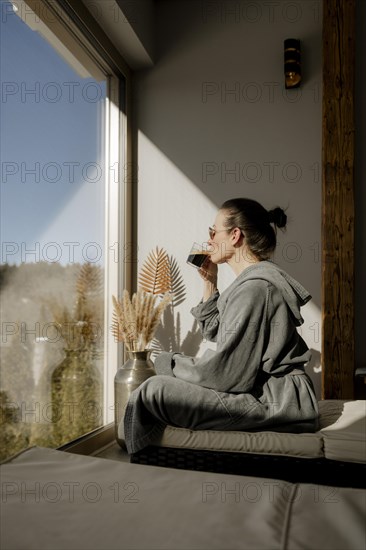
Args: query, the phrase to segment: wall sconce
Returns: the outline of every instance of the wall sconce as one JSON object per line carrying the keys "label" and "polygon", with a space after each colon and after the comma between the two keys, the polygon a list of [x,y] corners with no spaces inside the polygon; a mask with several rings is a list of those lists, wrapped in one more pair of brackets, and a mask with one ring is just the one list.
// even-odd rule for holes
{"label": "wall sconce", "polygon": [[291,38],[284,40],[284,60],[285,82],[285,87],[286,89],[299,87],[301,82],[301,57],[300,40]]}

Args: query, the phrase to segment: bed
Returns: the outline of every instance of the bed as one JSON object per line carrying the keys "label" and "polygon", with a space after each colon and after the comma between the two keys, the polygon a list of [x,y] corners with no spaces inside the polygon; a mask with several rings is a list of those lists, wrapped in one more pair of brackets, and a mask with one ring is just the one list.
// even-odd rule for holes
{"label": "bed", "polygon": [[2,507],[1,550],[121,550],[125,549],[154,550],[161,549],[178,550],[292,549],[323,550],[365,550],[365,491],[361,489],[286,482],[276,479],[242,476],[137,465],[36,447],[24,452],[1,466]]}

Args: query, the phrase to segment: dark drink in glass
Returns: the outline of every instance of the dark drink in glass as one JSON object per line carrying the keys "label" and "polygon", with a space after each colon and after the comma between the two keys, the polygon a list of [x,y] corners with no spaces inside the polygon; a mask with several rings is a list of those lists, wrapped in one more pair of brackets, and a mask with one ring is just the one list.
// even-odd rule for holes
{"label": "dark drink in glass", "polygon": [[207,245],[203,245],[198,243],[194,243],[187,259],[187,263],[197,268],[201,268],[203,264],[206,259],[210,254],[210,253],[207,249]]}

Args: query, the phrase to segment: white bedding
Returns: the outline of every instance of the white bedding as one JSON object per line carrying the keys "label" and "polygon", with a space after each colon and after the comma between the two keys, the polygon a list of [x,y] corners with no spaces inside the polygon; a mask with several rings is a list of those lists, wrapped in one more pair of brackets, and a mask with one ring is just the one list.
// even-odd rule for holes
{"label": "white bedding", "polygon": [[365,491],[359,489],[335,488],[306,484],[293,484],[277,480],[180,470],[130,464],[98,458],[86,457],[43,448],[31,448],[1,467],[2,509],[1,550],[107,550],[122,549],[148,550],[173,549],[188,550],[283,549],[294,550],[301,549],[364,550],[366,537],[364,517],[366,512]]}

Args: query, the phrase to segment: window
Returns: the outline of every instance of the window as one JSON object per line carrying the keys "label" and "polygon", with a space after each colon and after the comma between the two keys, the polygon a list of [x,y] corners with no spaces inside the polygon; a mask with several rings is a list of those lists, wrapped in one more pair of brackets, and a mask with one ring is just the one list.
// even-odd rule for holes
{"label": "window", "polygon": [[1,0],[1,220],[2,250],[0,279],[1,305],[1,384],[0,388],[2,460],[30,445],[58,447],[113,420],[113,378],[117,363],[117,347],[110,334],[111,316],[110,298],[123,283],[118,254],[123,238],[119,217],[124,208],[119,166],[124,166],[126,120],[120,108],[120,92],[125,88],[122,74],[116,75],[60,9],[55,2],[52,11],[46,2],[39,1],[34,13],[26,2]]}

